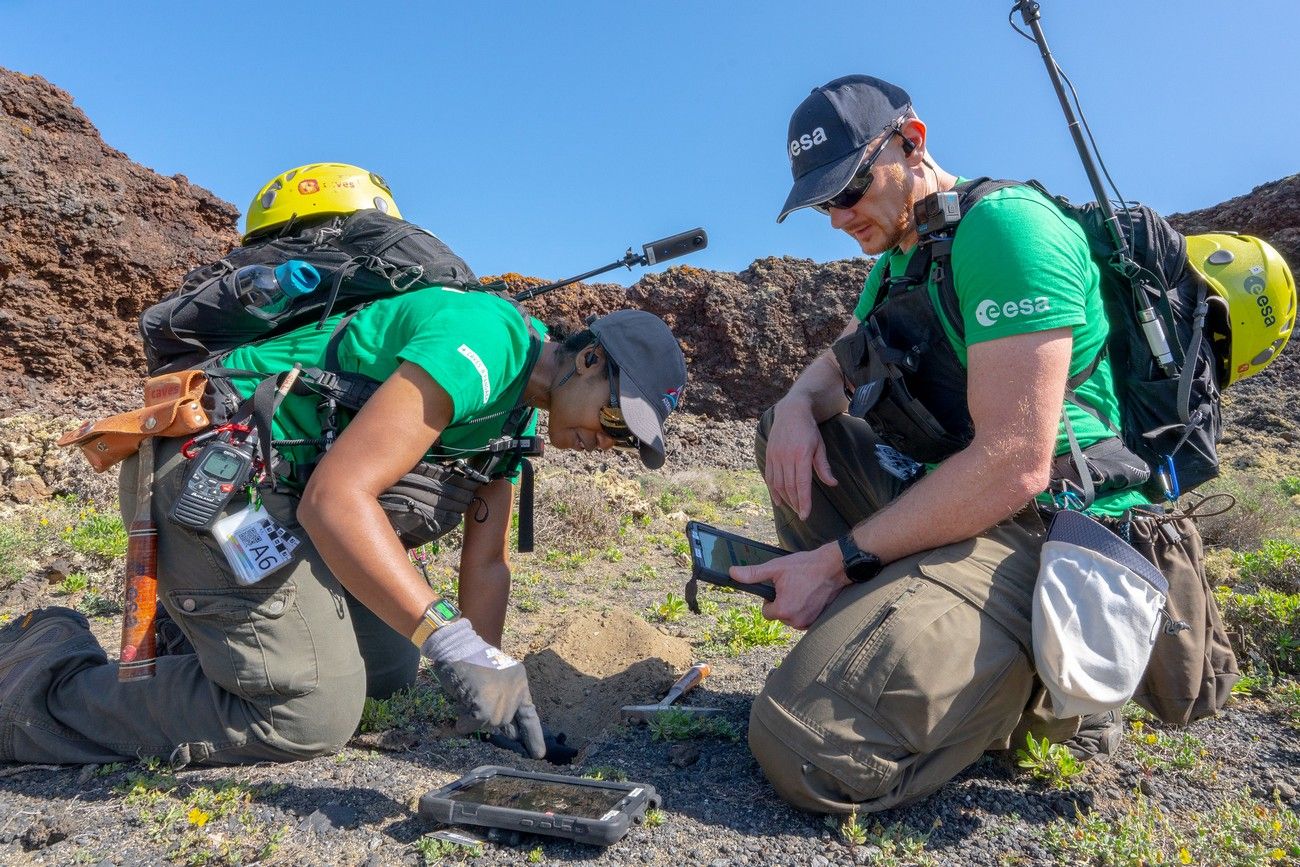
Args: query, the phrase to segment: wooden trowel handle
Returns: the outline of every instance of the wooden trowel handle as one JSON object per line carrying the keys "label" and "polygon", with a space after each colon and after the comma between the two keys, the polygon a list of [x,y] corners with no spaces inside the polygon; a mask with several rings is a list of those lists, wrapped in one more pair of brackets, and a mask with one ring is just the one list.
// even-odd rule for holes
{"label": "wooden trowel handle", "polygon": [[673,685],[660,703],[664,705],[670,705],[687,692],[699,685],[700,682],[710,674],[711,669],[707,663],[699,662],[694,665]]}

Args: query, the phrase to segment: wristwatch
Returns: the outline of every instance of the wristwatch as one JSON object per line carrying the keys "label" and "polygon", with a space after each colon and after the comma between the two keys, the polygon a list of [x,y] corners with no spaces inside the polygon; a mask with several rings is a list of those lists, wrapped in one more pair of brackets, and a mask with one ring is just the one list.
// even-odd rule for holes
{"label": "wristwatch", "polygon": [[837,539],[842,558],[844,570],[849,580],[855,583],[861,583],[876,577],[882,569],[884,565],[879,557],[872,553],[861,550],[855,542],[850,531]]}
{"label": "wristwatch", "polygon": [[421,647],[431,634],[438,629],[443,627],[460,617],[460,612],[456,605],[446,598],[439,598],[428,605],[423,614],[421,621],[409,638],[416,647]]}

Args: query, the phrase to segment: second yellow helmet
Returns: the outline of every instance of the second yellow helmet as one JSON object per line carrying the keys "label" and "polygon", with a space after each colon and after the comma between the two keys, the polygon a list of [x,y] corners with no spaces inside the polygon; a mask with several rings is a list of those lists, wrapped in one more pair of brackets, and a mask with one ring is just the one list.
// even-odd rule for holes
{"label": "second yellow helmet", "polygon": [[1210,298],[1220,309],[1219,327],[1211,327],[1211,337],[1221,364],[1219,374],[1220,384],[1225,387],[1261,371],[1279,355],[1290,338],[1296,319],[1297,294],[1293,274],[1278,252],[1266,242],[1253,236],[1225,233],[1186,236],[1188,261],[1206,280],[1211,290]]}
{"label": "second yellow helmet", "polygon": [[397,218],[401,216],[388,186],[382,177],[357,166],[339,163],[314,163],[293,168],[271,179],[260,189],[247,209],[245,220],[244,240],[271,229],[282,226],[293,219],[323,215],[344,214],[372,208]]}

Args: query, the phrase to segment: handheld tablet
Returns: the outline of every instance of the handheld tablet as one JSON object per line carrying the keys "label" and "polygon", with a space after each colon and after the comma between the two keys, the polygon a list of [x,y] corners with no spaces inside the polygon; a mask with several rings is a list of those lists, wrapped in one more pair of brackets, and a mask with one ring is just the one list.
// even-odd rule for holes
{"label": "handheld tablet", "polygon": [[768,601],[775,600],[775,589],[769,583],[747,584],[734,581],[729,574],[730,567],[760,564],[790,553],[780,548],[760,543],[696,521],[687,523],[686,534],[692,557],[693,576],[710,583],[757,595]]}

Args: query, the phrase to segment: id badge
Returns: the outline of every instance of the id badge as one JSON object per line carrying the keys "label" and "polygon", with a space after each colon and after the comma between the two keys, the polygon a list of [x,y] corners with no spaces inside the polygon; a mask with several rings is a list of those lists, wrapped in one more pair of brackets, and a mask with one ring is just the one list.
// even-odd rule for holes
{"label": "id badge", "polygon": [[212,531],[238,582],[243,585],[254,584],[293,561],[293,551],[300,545],[300,540],[282,527],[266,511],[248,506],[216,522]]}

